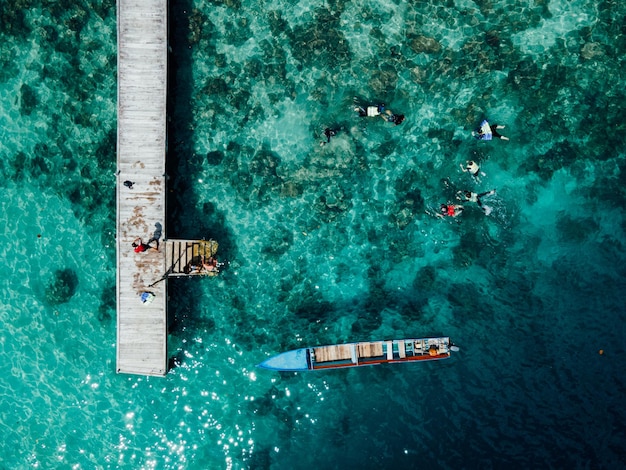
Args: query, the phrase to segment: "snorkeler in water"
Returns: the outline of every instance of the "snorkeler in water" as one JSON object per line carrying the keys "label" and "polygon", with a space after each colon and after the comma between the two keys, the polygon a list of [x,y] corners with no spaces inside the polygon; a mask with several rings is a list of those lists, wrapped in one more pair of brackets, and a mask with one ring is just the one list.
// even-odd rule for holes
{"label": "snorkeler in water", "polygon": [[404,121],[405,117],[404,115],[392,113],[390,110],[386,110],[385,112],[381,114],[383,118],[383,119],[396,125],[400,124]]}
{"label": "snorkeler in water", "polygon": [[434,215],[441,218],[448,217],[456,217],[460,215],[464,209],[464,206],[456,204],[441,204],[439,212]]}
{"label": "snorkeler in water", "polygon": [[475,161],[471,160],[467,161],[466,160],[466,165],[460,164],[460,166],[463,172],[469,172],[473,177],[478,178],[478,177],[480,173],[480,166]]}
{"label": "snorkeler in water", "polygon": [[476,202],[478,206],[487,216],[492,212],[492,208],[483,204],[481,199],[484,197],[494,195],[497,191],[494,189],[489,191],[481,193],[477,193],[469,191],[459,191],[457,194],[458,198],[468,202]]}
{"label": "snorkeler in water", "polygon": [[380,115],[385,112],[385,103],[381,103],[383,104],[367,106],[365,109],[361,106],[356,106],[354,110],[358,112],[360,117],[375,117]]}
{"label": "snorkeler in water", "polygon": [[509,140],[509,138],[499,134],[498,129],[502,129],[506,126],[496,124],[492,125],[486,120],[482,120],[480,127],[476,129],[473,133],[474,137],[479,140],[492,140],[493,137],[502,139],[503,140]]}
{"label": "snorkeler in water", "polygon": [[326,141],[321,141],[319,146],[323,146],[331,142],[331,137],[335,136],[339,133],[340,129],[325,128],[324,133],[325,138],[326,136]]}
{"label": "snorkeler in water", "polygon": [[404,121],[405,117],[404,115],[394,113],[390,110],[385,108],[385,104],[384,103],[377,105],[372,105],[365,108],[361,106],[356,106],[354,111],[357,111],[361,117],[375,117],[380,116],[384,120],[393,124],[398,125]]}

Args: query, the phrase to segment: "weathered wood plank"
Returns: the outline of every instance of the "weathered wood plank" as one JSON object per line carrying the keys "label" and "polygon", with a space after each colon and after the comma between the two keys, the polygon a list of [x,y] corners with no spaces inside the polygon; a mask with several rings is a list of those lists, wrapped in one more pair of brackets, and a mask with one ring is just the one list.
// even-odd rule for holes
{"label": "weathered wood plank", "polygon": [[344,345],[337,345],[323,346],[314,348],[315,358],[316,362],[320,363],[341,360],[351,359],[352,355],[351,350],[351,346],[348,344]]}
{"label": "weathered wood plank", "polygon": [[361,358],[367,358],[378,357],[383,355],[383,351],[382,342],[371,342],[367,343],[358,343],[358,356]]}

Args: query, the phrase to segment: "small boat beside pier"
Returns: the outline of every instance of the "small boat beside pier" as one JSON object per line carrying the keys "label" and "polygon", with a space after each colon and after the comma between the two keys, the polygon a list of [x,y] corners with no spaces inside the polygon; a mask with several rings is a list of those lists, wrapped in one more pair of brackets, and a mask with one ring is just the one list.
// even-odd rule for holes
{"label": "small boat beside pier", "polygon": [[397,363],[439,360],[449,358],[452,351],[458,351],[458,347],[454,346],[449,337],[428,337],[430,338],[408,339],[362,342],[303,348],[285,352],[272,357],[257,366],[271,370],[286,371],[301,371],[355,367],[388,363]]}

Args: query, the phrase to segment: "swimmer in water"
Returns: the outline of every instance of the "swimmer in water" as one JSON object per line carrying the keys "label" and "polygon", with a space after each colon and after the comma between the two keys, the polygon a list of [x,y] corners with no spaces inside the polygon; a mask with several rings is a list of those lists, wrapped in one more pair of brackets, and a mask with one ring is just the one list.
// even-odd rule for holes
{"label": "swimmer in water", "polygon": [[478,177],[480,171],[480,167],[475,161],[471,160],[467,161],[466,160],[466,165],[460,164],[461,170],[464,172],[468,172],[474,177]]}
{"label": "swimmer in water", "polygon": [[481,193],[477,193],[469,191],[459,191],[457,194],[459,198],[465,201],[470,202],[476,202],[478,206],[487,216],[492,212],[492,208],[483,204],[481,199],[486,196],[490,196],[496,193],[496,189]]}
{"label": "swimmer in water", "polygon": [[456,217],[460,215],[465,208],[461,205],[455,204],[440,204],[440,211],[436,215],[441,218],[448,217]]}
{"label": "swimmer in water", "polygon": [[473,133],[474,137],[479,140],[492,140],[493,137],[508,141],[510,139],[498,133],[498,129],[502,129],[506,126],[496,124],[492,125],[486,120],[482,120],[480,127],[476,129]]}

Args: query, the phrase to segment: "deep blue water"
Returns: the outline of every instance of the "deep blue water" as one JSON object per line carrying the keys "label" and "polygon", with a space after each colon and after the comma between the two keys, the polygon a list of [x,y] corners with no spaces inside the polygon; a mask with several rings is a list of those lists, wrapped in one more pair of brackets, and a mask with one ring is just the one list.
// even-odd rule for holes
{"label": "deep blue water", "polygon": [[[626,6],[618,2],[564,1],[325,2],[243,1],[171,1],[170,38],[169,237],[216,238],[227,267],[219,278],[170,280],[172,331],[169,347],[174,367],[165,379],[115,375],[115,230],[116,32],[115,3],[108,1],[57,2],[4,0],[0,14],[0,161],[5,229],[0,239],[3,272],[0,347],[1,468],[274,468],[535,468],[616,469],[626,467],[625,300],[626,101],[624,74]],[[301,374],[279,374],[254,367],[265,358],[289,349],[311,345],[443,334],[462,348],[449,361]],[[434,217],[441,203],[458,203],[457,190],[490,191],[497,193],[483,200],[493,211],[486,216],[473,202],[455,219]],[[381,103],[407,118],[398,127],[377,118],[359,118],[354,106]],[[476,141],[471,134],[484,117],[506,126],[501,132],[511,140]],[[469,159],[480,163],[482,173],[477,181],[459,168]],[[320,145],[325,127],[338,131],[328,144]]]}

